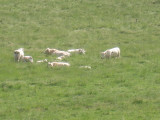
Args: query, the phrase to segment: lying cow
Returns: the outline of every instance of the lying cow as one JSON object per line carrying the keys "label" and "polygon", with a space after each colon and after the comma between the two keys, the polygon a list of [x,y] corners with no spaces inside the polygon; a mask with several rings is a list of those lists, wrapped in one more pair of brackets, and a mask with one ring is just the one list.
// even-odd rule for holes
{"label": "lying cow", "polygon": [[69,67],[71,65],[69,63],[63,62],[48,62],[48,66],[52,67],[59,66],[65,66]]}
{"label": "lying cow", "polygon": [[33,59],[32,56],[24,56],[23,58],[23,62],[29,62],[33,63]]}
{"label": "lying cow", "polygon": [[76,53],[85,54],[86,51],[83,49],[71,49],[67,51],[70,53]]}
{"label": "lying cow", "polygon": [[80,66],[79,68],[91,69],[91,66]]}
{"label": "lying cow", "polygon": [[37,63],[41,63],[48,62],[48,60],[46,59],[42,60],[37,61]]}
{"label": "lying cow", "polygon": [[53,54],[56,50],[57,49],[53,49],[47,48],[44,52],[44,53],[49,55]]}
{"label": "lying cow", "polygon": [[53,49],[47,48],[44,53],[47,54],[51,54],[59,56],[70,56],[70,53],[68,52],[55,49]]}
{"label": "lying cow", "polygon": [[56,58],[58,60],[62,60],[66,57],[65,56],[61,56]]}
{"label": "lying cow", "polygon": [[14,51],[14,55],[15,61],[19,62],[21,59],[22,61],[22,59],[24,56],[24,49],[22,48],[20,48]]}
{"label": "lying cow", "polygon": [[116,47],[115,48],[109,49],[105,50],[107,51],[101,52],[101,57],[102,59],[107,58],[119,58],[120,56],[120,48]]}
{"label": "lying cow", "polygon": [[54,53],[55,55],[60,56],[70,56],[70,53],[65,51],[56,50]]}

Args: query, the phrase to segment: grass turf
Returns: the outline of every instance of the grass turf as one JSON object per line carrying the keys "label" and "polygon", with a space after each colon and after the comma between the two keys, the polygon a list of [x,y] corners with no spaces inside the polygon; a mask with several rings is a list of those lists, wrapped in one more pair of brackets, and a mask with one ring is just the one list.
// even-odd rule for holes
{"label": "grass turf", "polygon": [[[156,120],[160,119],[160,46],[160,13],[160,0],[75,0],[15,0],[0,0],[0,78],[0,119],[25,120],[31,119],[62,120],[97,120],[101,119],[106,120],[120,119],[121,120]],[[55,56],[46,56],[42,53],[47,47],[65,50],[73,48],[83,48],[87,51],[86,55],[73,55],[65,60],[72,65],[68,68],[59,68],[49,69],[46,64],[14,63],[13,51],[21,47],[25,48],[25,55],[33,55],[34,61],[46,58],[50,61],[55,61]],[[104,60],[100,59],[100,52],[116,46],[121,47],[121,59]],[[79,69],[79,65],[88,65],[92,66],[92,70]]]}

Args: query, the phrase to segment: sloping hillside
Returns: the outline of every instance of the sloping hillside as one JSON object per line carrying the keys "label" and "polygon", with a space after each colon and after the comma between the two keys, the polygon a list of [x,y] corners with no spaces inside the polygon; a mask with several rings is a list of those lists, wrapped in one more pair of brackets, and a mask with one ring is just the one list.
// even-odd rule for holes
{"label": "sloping hillside", "polygon": [[[159,0],[0,0],[0,119],[3,120],[159,120],[160,118],[160,29],[160,4]],[[48,47],[62,50],[66,50],[74,48],[83,48],[87,51],[85,55],[74,54],[70,57],[63,60],[70,63],[72,67],[65,67],[48,68],[47,63],[37,64],[37,60],[47,59],[55,62],[56,56],[47,56],[42,52]],[[14,50],[22,47],[24,48],[25,55],[30,55],[34,58],[34,63],[14,63]],[[104,51],[109,48],[117,46],[121,48],[121,55],[120,59],[101,59],[100,52]],[[82,65],[88,65],[92,67],[92,70],[78,68]]]}

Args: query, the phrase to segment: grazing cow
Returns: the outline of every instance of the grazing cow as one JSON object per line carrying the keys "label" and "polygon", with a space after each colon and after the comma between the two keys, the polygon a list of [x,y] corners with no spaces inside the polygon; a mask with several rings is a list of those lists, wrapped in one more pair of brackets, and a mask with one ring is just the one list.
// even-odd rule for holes
{"label": "grazing cow", "polygon": [[83,49],[71,49],[67,51],[70,53],[76,53],[85,54],[86,51]]}
{"label": "grazing cow", "polygon": [[59,66],[65,66],[69,67],[71,65],[69,63],[63,62],[48,62],[48,66],[52,67]]}
{"label": "grazing cow", "polygon": [[24,56],[23,58],[23,62],[29,62],[33,63],[33,59],[32,56]]}
{"label": "grazing cow", "polygon": [[41,63],[48,62],[48,60],[46,59],[42,60],[37,61],[37,63]]}
{"label": "grazing cow", "polygon": [[20,48],[14,51],[14,55],[15,61],[19,62],[21,59],[22,61],[22,59],[24,56],[24,48]]}
{"label": "grazing cow", "polygon": [[120,56],[120,48],[116,47],[115,48],[109,49],[105,50],[107,51],[101,52],[101,57],[102,59],[107,58],[119,58]]}
{"label": "grazing cow", "polygon": [[91,68],[91,66],[80,66],[80,68],[92,69]]}

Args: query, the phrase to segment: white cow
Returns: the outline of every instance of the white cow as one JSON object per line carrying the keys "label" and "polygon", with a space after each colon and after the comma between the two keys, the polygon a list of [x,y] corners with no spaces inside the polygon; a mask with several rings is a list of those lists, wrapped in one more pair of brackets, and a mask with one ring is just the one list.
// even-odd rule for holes
{"label": "white cow", "polygon": [[22,61],[22,59],[24,56],[24,48],[20,48],[14,51],[14,55],[15,61],[19,62],[21,59]]}
{"label": "white cow", "polygon": [[31,56],[24,56],[23,58],[23,62],[29,62],[33,63],[33,57]]}
{"label": "white cow", "polygon": [[65,62],[48,62],[48,66],[52,67],[59,66],[65,66],[69,67],[71,65],[69,63]]}
{"label": "white cow", "polygon": [[71,53],[76,53],[85,54],[86,51],[83,49],[69,49],[68,52]]}
{"label": "white cow", "polygon": [[120,56],[120,48],[116,47],[115,48],[107,49],[106,51],[102,52],[101,53],[101,57],[102,59],[107,58],[119,58]]}
{"label": "white cow", "polygon": [[37,61],[37,63],[41,63],[48,62],[48,60],[46,59],[42,60]]}

